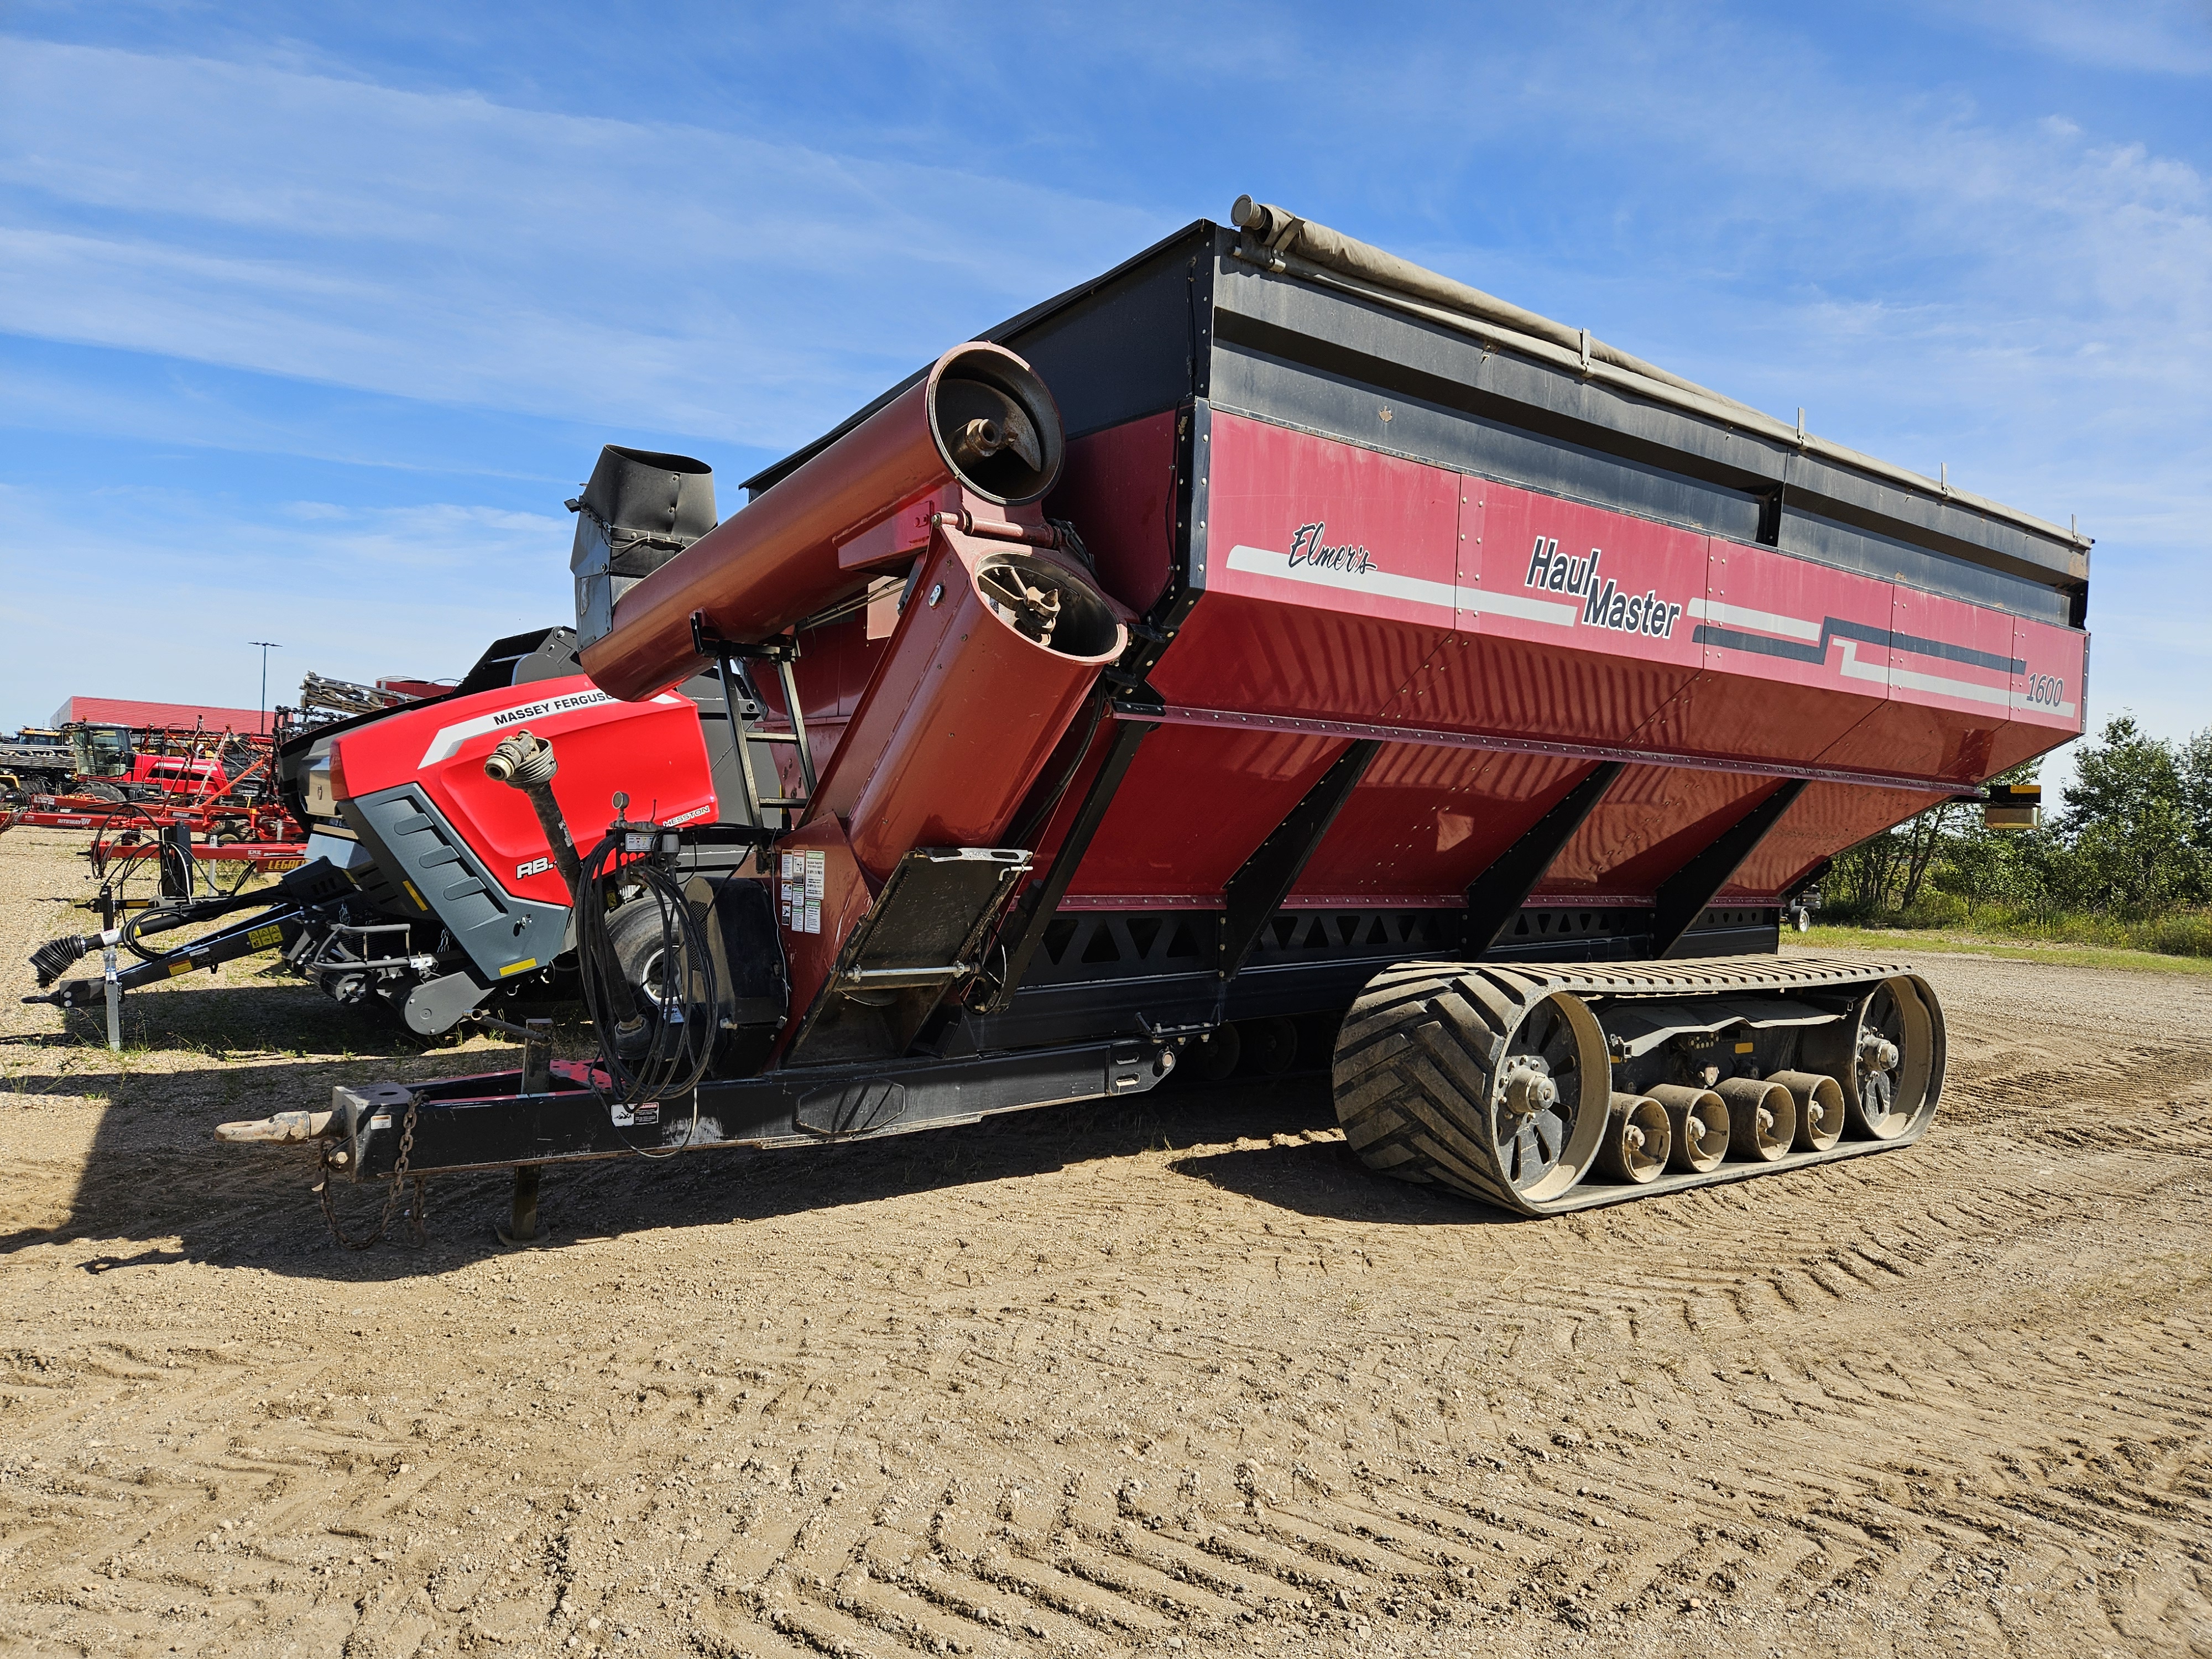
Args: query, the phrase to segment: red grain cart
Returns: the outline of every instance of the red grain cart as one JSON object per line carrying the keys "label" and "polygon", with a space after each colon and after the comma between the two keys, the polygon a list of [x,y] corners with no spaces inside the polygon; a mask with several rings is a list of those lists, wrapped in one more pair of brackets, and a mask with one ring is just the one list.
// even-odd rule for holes
{"label": "red grain cart", "polygon": [[1928,984],[1897,964],[1777,958],[1782,912],[1836,852],[2080,732],[2088,542],[2069,532],[1830,444],[1549,321],[1249,200],[946,356],[749,485],[750,504],[716,526],[707,470],[685,459],[609,449],[578,502],[578,630],[521,641],[449,697],[317,732],[284,751],[285,787],[331,874],[437,972],[389,993],[458,1010],[571,964],[602,1040],[596,1063],[556,1066],[533,1045],[521,1073],[340,1089],[331,1108],[227,1129],[237,1139],[323,1139],[332,1175],[361,1181],[718,1146],[793,1146],[907,1131],[1048,1103],[1144,1093],[1176,1066],[1271,1070],[1325,1054],[1350,1142],[1378,1170],[1540,1214],[1905,1145],[1929,1121],[1943,1078],[1943,1021]]}

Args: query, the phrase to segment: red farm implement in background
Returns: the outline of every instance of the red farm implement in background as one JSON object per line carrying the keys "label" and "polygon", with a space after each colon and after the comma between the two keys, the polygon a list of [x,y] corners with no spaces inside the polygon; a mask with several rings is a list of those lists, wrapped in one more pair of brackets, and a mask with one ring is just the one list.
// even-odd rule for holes
{"label": "red farm implement in background", "polygon": [[[254,712],[76,696],[66,702],[37,744],[0,744],[0,781],[9,798],[0,807],[0,833],[16,826],[92,830],[89,854],[96,875],[155,856],[158,847],[189,850],[193,862],[281,872],[302,862],[305,834],[276,794],[271,771],[276,744],[347,714],[386,711],[451,691],[451,684],[392,676],[368,686],[309,673],[302,682],[301,706]],[[234,730],[238,722],[269,730]]]}
{"label": "red farm implement in background", "polygon": [[210,937],[267,937],[426,1030],[563,975],[592,1011],[599,1059],[558,1066],[533,1036],[519,1073],[341,1087],[330,1107],[224,1128],[233,1140],[319,1140],[333,1179],[399,1182],[445,1170],[515,1166],[523,1229],[544,1164],[717,1146],[792,1147],[919,1129],[1050,1103],[1144,1094],[1180,1065],[1210,1074],[1326,1061],[1350,1143],[1378,1170],[1538,1215],[1905,1146],[1927,1127],[1943,1082],[1943,1018],[1927,982],[1899,964],[1778,957],[1781,916],[1835,853],[2080,732],[2088,543],[2069,531],[1841,448],[1534,314],[1249,199],[936,362],[749,485],[750,501],[718,525],[708,469],[684,458],[609,447],[576,502],[578,627],[504,641],[450,695],[305,733],[281,751],[281,787],[312,836],[284,906]]}

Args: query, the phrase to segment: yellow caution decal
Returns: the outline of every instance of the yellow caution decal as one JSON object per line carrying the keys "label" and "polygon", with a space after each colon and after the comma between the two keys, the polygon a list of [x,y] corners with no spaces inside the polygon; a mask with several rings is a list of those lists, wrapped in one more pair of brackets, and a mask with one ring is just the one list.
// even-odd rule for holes
{"label": "yellow caution decal", "polygon": [[410,896],[422,910],[428,911],[429,908],[410,880],[403,878],[403,884]]}
{"label": "yellow caution decal", "polygon": [[247,936],[247,943],[257,949],[265,949],[279,945],[283,938],[283,930],[280,925],[273,923],[252,930]]}
{"label": "yellow caution decal", "polygon": [[534,969],[538,965],[536,958],[522,959],[502,968],[499,971],[501,977],[509,976]]}

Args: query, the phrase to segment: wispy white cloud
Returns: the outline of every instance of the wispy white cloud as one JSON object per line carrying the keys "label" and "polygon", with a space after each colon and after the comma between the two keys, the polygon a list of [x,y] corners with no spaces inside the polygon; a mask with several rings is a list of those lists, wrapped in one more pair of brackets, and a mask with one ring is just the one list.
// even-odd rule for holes
{"label": "wispy white cloud", "polygon": [[[2057,518],[2107,510],[2142,523],[2146,498],[2172,503],[2160,521],[2201,527],[2212,514],[2212,187],[2194,161],[2065,119],[1985,112],[1963,95],[1881,86],[1770,31],[1747,40],[1689,27],[1595,37],[1586,55],[1532,58],[1518,76],[1524,113],[1565,105],[1575,82],[1609,88],[1552,136],[1589,161],[1620,158],[1620,243],[1577,254],[1557,247],[1509,252],[1436,238],[1427,257],[1473,281],[1527,298],[1544,286],[1578,295],[1577,323],[1784,416],[1806,404],[1814,429],[1933,474],[1942,461],[1966,485]],[[1727,121],[1680,88],[1717,82],[1747,49],[1766,72],[1731,87]]]}
{"label": "wispy white cloud", "polygon": [[[943,343],[1120,259],[1164,229],[1249,187],[1599,334],[1830,435],[2098,534],[2096,706],[2130,702],[2195,725],[2205,647],[2152,625],[2212,592],[2212,151],[2184,121],[2134,121],[2126,97],[2173,96],[2212,67],[2203,0],[2111,7],[1963,0],[1826,33],[1771,11],[1711,3],[1597,7],[1565,31],[1538,14],[1434,5],[1370,29],[1339,9],[1224,4],[1198,29],[1168,5],[1048,15],[1015,28],[951,3],[878,10],[830,4],[754,22],[720,110],[693,98],[690,121],[569,114],[508,82],[509,97],[382,84],[340,50],[290,44],[229,62],[9,41],[0,56],[0,326],[377,392],[778,449],[823,428]],[[313,560],[356,538],[454,549],[508,545],[498,526],[303,520],[241,507],[238,538],[308,532]],[[338,430],[300,429],[215,401],[203,431],[320,454],[348,451]],[[830,107],[823,84],[865,55],[896,64],[896,95]],[[180,397],[165,416],[90,407],[81,416],[176,434],[200,407]],[[2024,76],[1977,78],[1993,39],[2043,55]],[[565,531],[526,559],[556,607]],[[2100,102],[2069,64],[2111,70]]]}
{"label": "wispy white cloud", "polygon": [[300,396],[269,407],[267,382],[256,376],[228,374],[165,356],[132,367],[143,372],[119,381],[86,373],[81,360],[74,374],[53,365],[13,362],[0,368],[0,424],[49,434],[94,434],[94,441],[135,441],[185,452],[216,450],[397,472],[461,474],[488,483],[526,479],[555,489],[576,481],[568,477],[605,425],[583,433],[572,453],[546,458],[552,465],[530,471],[489,458],[481,449],[462,455],[440,447],[441,428],[421,403],[377,399],[373,419],[368,398],[340,392],[321,399]]}
{"label": "wispy white cloud", "polygon": [[[424,94],[259,65],[165,58],[17,39],[6,42],[8,97],[0,106],[0,184],[13,187],[12,223],[0,236],[0,276],[14,331],[147,351],[439,401],[634,421],[771,446],[830,422],[929,353],[1141,244],[1161,226],[1145,212],[954,167],[850,158],[698,128],[508,108],[467,93]],[[887,283],[901,293],[896,308],[877,301]]]}
{"label": "wispy white cloud", "polygon": [[91,504],[30,487],[0,485],[0,507],[13,550],[38,565],[35,591],[17,581],[0,586],[0,626],[8,632],[9,696],[28,699],[9,719],[40,718],[64,696],[79,692],[251,707],[258,693],[258,654],[246,647],[248,638],[276,639],[285,650],[272,664],[272,699],[287,702],[304,670],[361,681],[382,674],[459,675],[500,635],[567,621],[570,603],[566,559],[574,526],[569,519],[436,501],[375,510],[332,503],[283,502],[262,509],[173,490],[112,488]]}
{"label": "wispy white cloud", "polygon": [[2125,4],[2091,4],[2083,0],[1939,0],[1936,10],[1996,37],[2046,53],[2069,64],[2162,76],[2212,76],[2212,9],[2201,0],[2130,0]]}

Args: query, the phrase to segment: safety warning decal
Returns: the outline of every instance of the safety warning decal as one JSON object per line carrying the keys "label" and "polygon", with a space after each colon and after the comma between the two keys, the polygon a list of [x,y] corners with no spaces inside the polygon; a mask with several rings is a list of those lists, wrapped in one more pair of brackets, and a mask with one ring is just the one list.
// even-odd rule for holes
{"label": "safety warning decal", "polygon": [[818,933],[822,931],[821,913],[826,878],[826,854],[822,851],[785,852],[781,856],[780,889],[782,926],[789,932]]}

